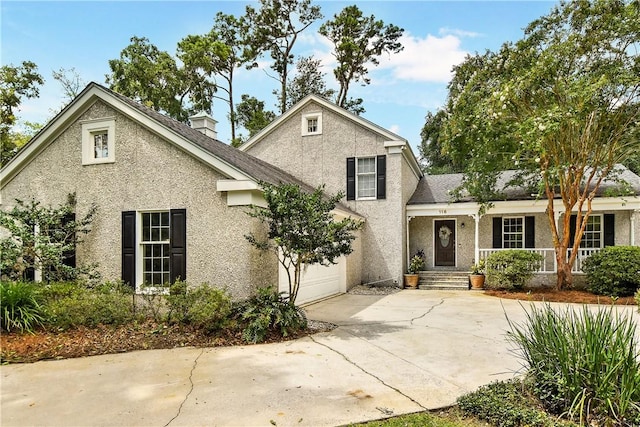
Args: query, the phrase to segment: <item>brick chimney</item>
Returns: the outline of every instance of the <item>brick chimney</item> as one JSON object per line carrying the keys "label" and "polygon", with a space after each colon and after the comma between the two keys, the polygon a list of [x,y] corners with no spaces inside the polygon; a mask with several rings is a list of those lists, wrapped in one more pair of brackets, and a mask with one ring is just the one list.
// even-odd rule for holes
{"label": "brick chimney", "polygon": [[217,121],[213,119],[210,115],[203,111],[190,117],[189,116],[190,123],[192,128],[200,132],[209,137],[216,139],[217,137],[216,127]]}

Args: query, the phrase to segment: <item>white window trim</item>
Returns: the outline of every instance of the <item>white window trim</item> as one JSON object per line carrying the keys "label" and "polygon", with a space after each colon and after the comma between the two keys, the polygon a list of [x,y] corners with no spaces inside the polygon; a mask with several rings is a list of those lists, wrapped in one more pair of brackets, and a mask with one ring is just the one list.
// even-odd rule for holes
{"label": "white window trim", "polygon": [[[506,235],[505,228],[505,223],[504,225],[505,220],[510,219],[521,219],[522,223],[522,247],[518,248],[506,248],[509,249],[524,249],[525,247],[526,229],[525,231],[526,225],[525,216],[504,216],[506,217],[502,217],[502,247],[505,248],[505,233]],[[514,233],[509,233],[512,234],[516,234]]]}
{"label": "white window trim", "polygon": [[[377,200],[377,186],[378,184],[377,179],[378,175],[377,168],[377,156],[365,156],[361,157],[357,157],[355,160],[355,184],[356,200]],[[359,179],[360,175],[358,169],[358,160],[362,159],[373,159],[374,167],[373,176],[374,174],[374,195],[366,197],[359,197]]]}
{"label": "white window trim", "polygon": [[[115,163],[115,142],[116,138],[115,127],[115,118],[103,118],[99,119],[82,121],[82,164],[85,165],[111,163]],[[94,151],[94,140],[91,135],[102,131],[106,131],[108,135],[108,156],[104,158],[95,158]]]}
{"label": "white window trim", "polygon": [[581,239],[580,246],[581,249],[602,249],[604,246],[604,216],[601,214],[590,214],[587,220],[588,222],[591,218],[600,217],[600,229],[598,233],[599,237],[600,247],[587,247],[582,245],[586,242],[585,237],[587,232],[586,227]]}
{"label": "white window trim", "polygon": [[[136,283],[135,290],[136,294],[150,294],[148,295],[157,294],[168,295],[170,291],[168,287],[162,286],[149,286],[143,287],[144,279],[144,246],[142,238],[143,214],[150,213],[154,213],[171,212],[167,209],[156,209],[154,210],[145,210],[136,212]],[[170,231],[171,234],[171,223],[169,223]]]}
{"label": "white window trim", "polygon": [[[301,130],[302,136],[318,135],[322,134],[322,112],[314,112],[310,113],[302,114]],[[308,127],[308,120],[317,120],[317,128],[315,132],[309,132]]]}

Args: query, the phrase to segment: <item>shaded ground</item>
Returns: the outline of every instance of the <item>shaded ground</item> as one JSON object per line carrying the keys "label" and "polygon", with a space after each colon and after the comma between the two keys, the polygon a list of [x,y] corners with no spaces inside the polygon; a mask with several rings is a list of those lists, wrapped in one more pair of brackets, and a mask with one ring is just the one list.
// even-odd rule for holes
{"label": "shaded ground", "polygon": [[[113,327],[109,326],[101,326],[95,329],[82,328],[62,332],[38,330],[34,334],[6,333],[0,334],[0,358],[3,363],[33,362],[38,360],[70,358],[151,349],[160,349],[190,346],[197,347],[208,347],[246,345],[241,336],[241,332],[237,330],[226,330],[208,334],[204,331],[180,325],[169,326],[146,322]],[[486,290],[486,294],[502,298],[530,301],[564,302],[575,303],[636,305],[633,297],[613,299],[609,297],[599,296],[583,291],[574,290],[568,291],[535,288],[517,292],[496,291]],[[323,322],[310,321],[308,330],[286,337],[273,333],[268,337],[266,342],[275,342],[298,338],[313,333],[330,330],[336,326]],[[352,293],[362,293],[381,294],[398,292],[399,288],[356,287]]]}

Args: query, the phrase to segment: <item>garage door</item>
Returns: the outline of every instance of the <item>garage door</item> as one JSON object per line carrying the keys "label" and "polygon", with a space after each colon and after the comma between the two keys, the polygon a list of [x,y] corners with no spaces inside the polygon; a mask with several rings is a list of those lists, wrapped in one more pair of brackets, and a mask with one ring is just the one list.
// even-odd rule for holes
{"label": "garage door", "polygon": [[[337,264],[328,266],[317,265],[310,265],[301,273],[301,283],[296,302],[298,305],[311,302],[333,295],[346,292],[346,264],[345,257],[340,257]],[[279,273],[279,291],[288,292],[288,279],[285,269],[280,264]]]}

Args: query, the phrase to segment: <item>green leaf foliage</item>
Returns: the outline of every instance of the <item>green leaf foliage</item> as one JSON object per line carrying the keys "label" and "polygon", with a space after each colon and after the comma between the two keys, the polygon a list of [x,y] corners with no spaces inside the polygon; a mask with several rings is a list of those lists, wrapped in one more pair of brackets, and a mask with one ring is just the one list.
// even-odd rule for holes
{"label": "green leaf foliage", "polygon": [[267,287],[257,289],[256,294],[252,297],[240,304],[238,311],[241,319],[247,323],[243,332],[243,339],[250,343],[254,343],[263,342],[271,331],[275,331],[285,337],[300,330],[304,329],[307,325],[307,321],[305,313],[299,308],[295,306],[291,300],[272,288]]}
{"label": "green leaf foliage", "polygon": [[640,287],[640,247],[634,246],[611,246],[606,247],[590,256],[583,262],[582,269],[587,275],[587,279],[589,291],[600,295],[617,296],[632,296]]}
{"label": "green leaf foliage", "polygon": [[384,53],[390,54],[402,51],[403,47],[399,40],[405,30],[392,24],[385,25],[382,20],[376,20],[375,16],[365,16],[356,4],[346,7],[331,20],[323,23],[318,32],[328,38],[333,45],[332,55],[336,58],[337,63],[334,74],[340,86],[336,99],[336,104],[346,109],[349,105],[348,93],[351,83],[369,84],[368,69],[369,64],[376,66],[379,62],[378,58]]}
{"label": "green leaf foliage", "polygon": [[20,147],[18,138],[14,135],[12,135],[11,128],[17,121],[15,111],[20,105],[24,98],[31,98],[38,97],[39,93],[39,86],[44,84],[44,79],[37,71],[37,65],[30,61],[23,61],[21,65],[15,66],[10,64],[4,65],[0,68],[0,142],[1,146],[0,153],[0,167],[4,166],[17,152]]}
{"label": "green leaf foliage", "polygon": [[229,321],[232,310],[232,301],[230,296],[227,291],[213,287],[208,284],[202,284],[196,287],[191,287],[185,282],[178,281],[170,287],[170,294],[166,297],[168,309],[167,317],[169,322],[188,324],[200,329],[204,329],[210,332],[216,330],[223,328]]}
{"label": "green leaf foliage", "polygon": [[323,17],[320,6],[312,5],[310,0],[260,0],[260,9],[256,10],[253,6],[246,6],[245,16],[250,29],[249,42],[255,56],[268,51],[274,63],[269,67],[276,72],[278,81],[280,85],[278,105],[280,113],[284,113],[287,105],[287,83],[289,79],[289,68],[293,63],[294,58],[293,49],[300,34],[315,22]]}
{"label": "green leaf foliage", "polygon": [[544,260],[543,256],[537,253],[525,250],[505,250],[495,252],[488,256],[486,260],[486,286],[491,289],[522,289],[531,278],[534,272],[538,270],[541,262]]}
{"label": "green leaf foliage", "polygon": [[4,281],[0,283],[0,327],[7,332],[11,332],[15,330],[22,332],[32,332],[35,327],[42,324],[43,320],[41,303],[37,287],[30,283],[22,282]]}
{"label": "green leaf foliage", "polygon": [[526,383],[514,378],[514,380],[494,382],[484,386],[473,392],[463,395],[456,401],[463,413],[475,416],[488,422],[493,426],[506,427],[544,427],[577,426],[573,422],[558,419],[554,416],[547,414],[544,410],[538,409],[539,404],[536,398],[530,394]]}
{"label": "green leaf foliage", "polygon": [[540,308],[532,305],[523,324],[517,324],[510,321],[509,339],[518,346],[530,376],[534,392],[548,411],[558,415],[565,414],[582,425],[605,425],[628,426],[637,425],[640,421],[640,352],[637,339],[635,322],[631,316],[615,311],[614,307],[594,309],[584,305],[581,310],[570,307],[556,310],[547,304]]}
{"label": "green leaf foliage", "polygon": [[338,257],[349,254],[353,251],[351,244],[355,237],[353,232],[359,229],[361,223],[351,218],[345,218],[339,221],[334,219],[332,211],[344,195],[340,193],[334,196],[324,195],[324,185],[311,192],[306,192],[297,185],[289,184],[274,185],[264,182],[260,182],[267,207],[253,206],[247,213],[267,226],[266,239],[251,233],[245,237],[257,248],[275,250],[279,261],[286,270],[289,278],[289,297],[293,303],[297,296],[303,265],[319,264],[324,265],[335,264]]}
{"label": "green leaf foliage", "polygon": [[529,182],[548,203],[547,212],[558,263],[558,288],[572,285],[571,271],[584,229],[583,217],[579,218],[576,235],[570,253],[570,215],[565,215],[560,226],[556,225],[554,200],[561,199],[563,211],[590,212],[591,203],[604,179],[616,179],[615,167],[637,153],[640,128],[640,52],[638,48],[640,28],[640,8],[637,1],[608,0],[588,1],[560,2],[551,12],[527,25],[523,39],[506,43],[498,50],[468,56],[464,62],[455,68],[446,108],[446,121],[440,134],[441,152],[450,156],[455,164],[464,165],[463,187],[479,202],[485,204],[502,199],[504,188],[497,188],[497,175],[503,170],[515,170],[519,173],[507,186]]}
{"label": "green leaf foliage", "polygon": [[42,206],[40,202],[33,200],[27,203],[17,199],[15,206],[9,211],[0,211],[0,226],[8,232],[7,236],[0,239],[0,267],[2,276],[14,280],[26,279],[28,270],[33,269],[41,269],[43,281],[71,280],[83,276],[90,278],[95,276],[94,266],[80,265],[72,266],[67,260],[75,256],[76,245],[82,241],[83,236],[90,232],[90,227],[98,208],[93,204],[82,218],[76,217],[76,202],[74,194],[70,194],[66,203],[56,208]]}

